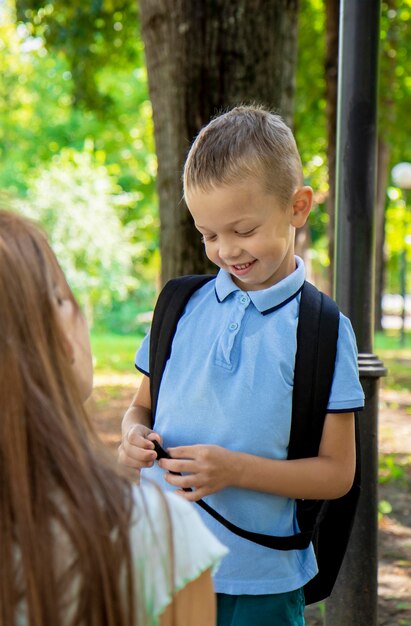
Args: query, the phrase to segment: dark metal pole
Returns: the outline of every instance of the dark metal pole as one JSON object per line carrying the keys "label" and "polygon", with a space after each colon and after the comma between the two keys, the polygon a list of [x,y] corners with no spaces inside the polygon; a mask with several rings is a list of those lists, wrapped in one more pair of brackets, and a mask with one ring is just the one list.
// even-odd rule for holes
{"label": "dark metal pole", "polygon": [[348,550],[333,594],[326,604],[326,626],[377,626],[377,544],[378,522],[377,505],[378,451],[377,439],[378,403],[378,380],[385,372],[383,365],[373,353],[373,332],[374,272],[375,268],[374,213],[376,178],[377,97],[380,0],[341,0],[339,73],[337,121],[336,198],[336,234],[335,297],[341,309],[351,320],[357,337],[360,375],[366,398],[366,408],[360,415],[361,455],[363,487],[358,512]]}

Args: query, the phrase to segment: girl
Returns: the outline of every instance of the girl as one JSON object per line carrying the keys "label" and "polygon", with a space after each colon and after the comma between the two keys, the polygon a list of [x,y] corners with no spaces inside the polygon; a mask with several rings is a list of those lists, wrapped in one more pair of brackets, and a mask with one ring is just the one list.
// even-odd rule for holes
{"label": "girl", "polygon": [[92,389],[92,360],[86,324],[54,255],[43,234],[29,221],[10,212],[0,210],[0,598],[0,623],[10,626],[138,626],[143,625],[212,626],[214,622],[214,601],[210,572],[225,553],[225,549],[205,528],[189,504],[176,496],[164,496],[156,486],[133,487],[121,476],[95,435],[82,406]]}

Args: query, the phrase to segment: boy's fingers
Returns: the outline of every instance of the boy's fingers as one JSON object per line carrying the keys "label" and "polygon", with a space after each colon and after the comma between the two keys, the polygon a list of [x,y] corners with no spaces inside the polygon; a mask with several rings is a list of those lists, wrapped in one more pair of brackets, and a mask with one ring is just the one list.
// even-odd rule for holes
{"label": "boy's fingers", "polygon": [[196,448],[198,452],[198,449],[202,446],[196,445],[191,446],[181,446],[170,448],[168,448],[168,451],[171,456],[176,459],[196,459]]}
{"label": "boy's fingers", "polygon": [[148,429],[139,425],[138,426],[134,426],[129,429],[126,434],[124,438],[126,441],[132,445],[145,448],[152,448],[151,442],[149,445],[148,443],[149,441],[146,436],[152,432]]}
{"label": "boy's fingers", "polygon": [[193,474],[196,468],[195,461],[191,460],[187,460],[167,459],[163,458],[159,460],[159,466],[163,469],[168,471],[189,474]]}
{"label": "boy's fingers", "polygon": [[118,457],[120,462],[126,465],[139,468],[152,466],[154,461],[157,457],[152,441],[148,439],[143,435],[146,434],[152,433],[152,431],[140,426],[130,428],[130,429],[124,436],[119,449],[119,453]]}
{"label": "boy's fingers", "polygon": [[120,444],[118,451],[118,461],[122,464],[135,469],[140,469],[143,467],[151,467],[154,461],[155,455],[147,455],[148,451],[140,450],[141,454],[132,456],[129,453],[125,448],[123,444]]}
{"label": "boy's fingers", "polygon": [[154,446],[152,442],[155,440],[162,446],[162,438],[159,434],[144,426],[140,425],[137,425],[130,428],[127,432],[123,440],[126,446],[128,444],[133,447],[133,446],[142,449],[150,450],[154,450]]}
{"label": "boy's fingers", "polygon": [[149,441],[153,441],[155,440],[162,446],[163,441],[161,436],[157,433],[153,431],[151,431],[147,438]]}
{"label": "boy's fingers", "polygon": [[195,502],[199,500],[208,495],[209,495],[207,491],[199,489],[197,490],[186,491],[182,490],[177,490],[175,493],[188,501],[193,502]]}
{"label": "boy's fingers", "polygon": [[170,484],[174,486],[184,490],[188,489],[192,489],[194,487],[193,482],[193,475],[185,476],[181,476],[171,473],[164,474],[164,479]]}

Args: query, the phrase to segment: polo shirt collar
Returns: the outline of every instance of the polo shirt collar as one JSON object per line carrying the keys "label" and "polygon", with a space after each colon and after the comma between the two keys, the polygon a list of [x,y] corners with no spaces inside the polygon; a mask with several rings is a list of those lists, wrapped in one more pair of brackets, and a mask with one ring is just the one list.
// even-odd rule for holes
{"label": "polo shirt collar", "polygon": [[[283,306],[299,294],[302,288],[305,278],[305,269],[304,264],[301,258],[296,255],[296,270],[276,284],[266,289],[257,291],[246,291],[254,305],[260,313],[267,314]],[[224,301],[230,294],[236,291],[240,291],[239,287],[234,283],[230,274],[221,268],[216,277],[215,288],[217,299],[220,302]]]}

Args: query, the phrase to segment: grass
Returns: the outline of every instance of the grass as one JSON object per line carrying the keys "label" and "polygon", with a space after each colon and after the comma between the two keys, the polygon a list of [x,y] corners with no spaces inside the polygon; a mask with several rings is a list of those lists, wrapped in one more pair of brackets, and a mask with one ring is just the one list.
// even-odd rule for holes
{"label": "grass", "polygon": [[411,455],[391,454],[381,454],[379,458],[379,483],[382,484],[397,482],[403,487],[407,487],[408,481],[408,473],[411,466]]}
{"label": "grass", "polygon": [[400,346],[399,335],[384,333],[377,333],[375,339],[375,344],[374,349],[378,356],[383,362],[388,371],[388,375],[383,382],[385,388],[403,391],[411,392],[411,333],[407,333],[404,347]]}
{"label": "grass", "polygon": [[106,374],[115,372],[120,373],[132,373],[135,371],[134,366],[134,361],[135,353],[141,343],[143,335],[118,335],[110,333],[91,333],[91,342],[95,372],[101,374]]}
{"label": "grass", "polygon": [[405,356],[411,359],[411,332],[407,332],[405,336],[405,346],[401,347],[399,332],[387,332],[378,332],[375,336],[375,348],[379,350],[379,351],[393,353],[399,356]]}

